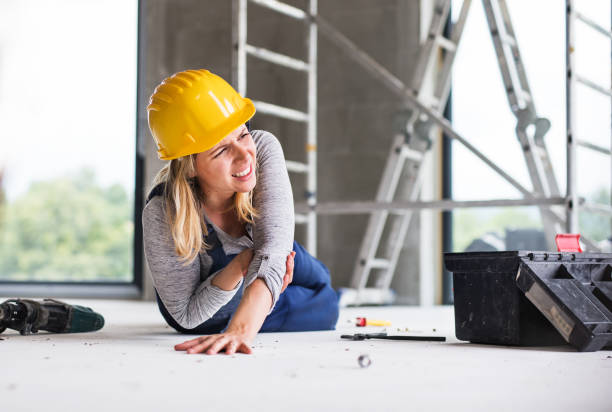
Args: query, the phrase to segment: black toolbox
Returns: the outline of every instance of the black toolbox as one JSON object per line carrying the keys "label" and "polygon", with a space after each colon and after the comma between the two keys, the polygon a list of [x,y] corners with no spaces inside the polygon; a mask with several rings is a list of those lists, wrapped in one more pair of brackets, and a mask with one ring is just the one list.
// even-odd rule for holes
{"label": "black toolbox", "polygon": [[444,258],[446,268],[453,273],[453,282],[456,338],[477,343],[531,346],[559,345],[567,342],[580,351],[595,351],[612,345],[612,254],[592,253],[509,251],[505,252],[483,252],[445,253]]}

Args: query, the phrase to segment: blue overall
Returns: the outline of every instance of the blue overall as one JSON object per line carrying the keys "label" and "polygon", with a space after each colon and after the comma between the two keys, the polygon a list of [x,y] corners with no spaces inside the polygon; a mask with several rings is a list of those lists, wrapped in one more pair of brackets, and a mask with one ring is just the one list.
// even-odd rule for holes
{"label": "blue overall", "polygon": [[[265,332],[330,330],[334,329],[338,318],[338,298],[336,292],[331,288],[329,271],[324,264],[309,254],[301,245],[294,241],[293,248],[295,252],[293,278],[292,282],[280,296],[273,310],[266,318],[259,332]],[[160,311],[167,323],[179,332],[190,334],[212,334],[219,333],[225,330],[240,302],[243,293],[244,283],[229,302],[218,310],[212,317],[193,329],[187,329],[180,326],[168,312],[157,293],[157,300]],[[226,255],[213,227],[207,224],[209,234],[205,242],[212,247],[206,251],[213,261],[209,273],[212,274],[223,268],[234,258],[237,254]]]}

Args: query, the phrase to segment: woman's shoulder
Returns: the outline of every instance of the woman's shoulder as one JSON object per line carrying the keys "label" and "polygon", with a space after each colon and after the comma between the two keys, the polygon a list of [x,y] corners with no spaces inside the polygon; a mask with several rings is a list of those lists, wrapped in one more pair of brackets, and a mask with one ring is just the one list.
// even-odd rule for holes
{"label": "woman's shoulder", "polygon": [[276,137],[276,136],[271,133],[267,131],[261,130],[252,130],[250,133],[258,149],[261,147],[267,147],[271,146],[280,145],[280,143]]}
{"label": "woman's shoulder", "polygon": [[271,156],[273,157],[284,156],[283,150],[281,144],[277,138],[271,133],[267,131],[261,130],[252,130],[251,133],[256,147],[258,159],[263,159],[268,158]]}

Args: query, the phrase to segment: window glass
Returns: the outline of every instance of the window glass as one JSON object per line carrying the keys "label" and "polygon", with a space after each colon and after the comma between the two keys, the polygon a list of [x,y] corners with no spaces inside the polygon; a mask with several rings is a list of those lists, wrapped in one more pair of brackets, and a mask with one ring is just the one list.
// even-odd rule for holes
{"label": "window glass", "polygon": [[137,0],[3,0],[0,4],[0,148],[0,281],[133,281],[133,199],[135,171],[136,76],[137,72]]}
{"label": "window glass", "polygon": [[[526,188],[532,188],[524,157],[514,131],[516,120],[509,107],[487,22],[481,2],[473,2],[453,70],[453,124],[455,129]],[[565,57],[565,2],[535,2],[527,0],[507,2],[538,115],[552,121],[545,139],[561,194],[565,195],[566,180]],[[453,250],[460,251],[483,244],[478,242],[486,238],[495,243],[494,235],[501,240],[502,249],[513,249],[525,239],[537,239],[536,231],[541,231],[542,225],[538,207],[514,207],[506,208],[470,209],[456,210],[453,214]],[[461,145],[455,142],[452,151],[453,198],[461,200],[522,198],[519,192]],[[576,137],[610,148],[610,98],[578,86],[576,101]],[[610,89],[610,40],[577,22],[576,39],[577,71],[583,70],[582,75]],[[611,166],[609,157],[586,149],[578,148],[578,188],[579,196],[609,204]],[[595,240],[601,240],[610,236],[610,219],[602,216],[587,216],[584,211],[581,215],[581,232]],[[610,1],[575,2],[582,12],[610,29]],[[453,0],[453,19],[457,18],[462,2]]]}

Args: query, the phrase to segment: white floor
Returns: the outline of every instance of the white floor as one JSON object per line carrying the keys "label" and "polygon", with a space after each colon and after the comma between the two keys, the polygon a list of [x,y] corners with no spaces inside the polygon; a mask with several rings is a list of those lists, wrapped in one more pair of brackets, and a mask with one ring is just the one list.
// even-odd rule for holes
{"label": "white floor", "polygon": [[[106,316],[106,326],[97,333],[59,335],[42,333],[23,337],[9,329],[0,336],[0,402],[0,411],[107,411],[140,410],[153,411],[238,410],[261,411],[288,410],[413,411],[432,410],[479,411],[612,411],[612,351],[578,353],[567,347],[543,348],[518,348],[477,345],[456,341],[451,306],[423,309],[405,307],[353,308],[342,310],[336,332],[260,334],[255,340],[253,355],[188,355],[173,350],[173,345],[187,339],[166,327],[153,302],[81,300],[68,299],[70,303],[87,305]],[[391,320],[394,325],[387,332],[408,328],[414,333],[439,334],[447,337],[446,343],[371,340],[358,342],[340,340],[340,334],[365,331],[350,324],[356,315]],[[356,360],[360,354],[368,354],[373,364],[368,368],[361,368]],[[383,328],[367,328],[371,333]]]}

